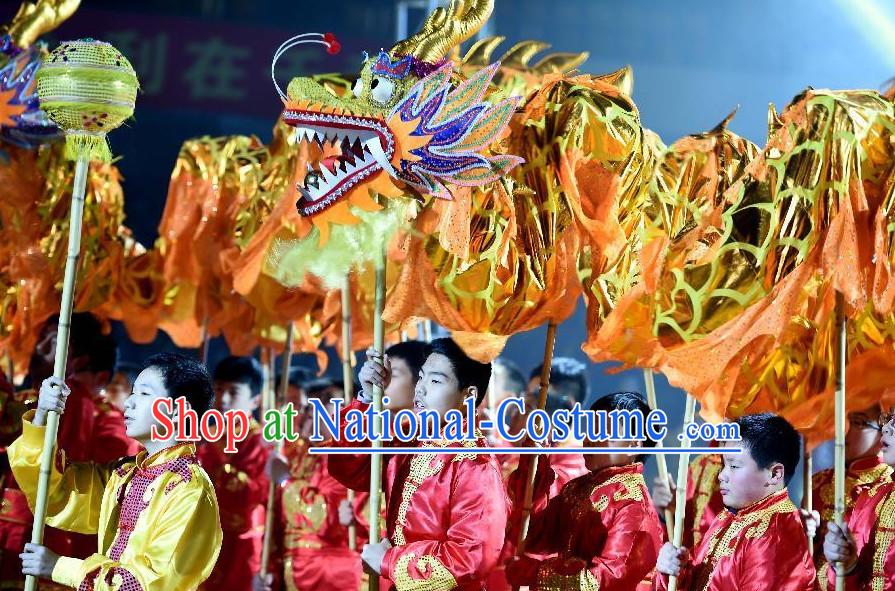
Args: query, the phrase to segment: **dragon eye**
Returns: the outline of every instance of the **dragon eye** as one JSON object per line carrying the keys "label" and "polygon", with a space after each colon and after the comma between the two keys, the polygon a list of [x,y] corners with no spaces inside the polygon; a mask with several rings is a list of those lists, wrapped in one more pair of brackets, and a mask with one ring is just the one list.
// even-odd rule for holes
{"label": "dragon eye", "polygon": [[384,105],[388,103],[392,98],[394,91],[394,83],[390,80],[386,78],[377,76],[373,80],[371,84],[371,95],[374,102]]}
{"label": "dragon eye", "polygon": [[363,91],[363,80],[359,77],[355,82],[352,88],[352,92],[355,97],[359,98]]}

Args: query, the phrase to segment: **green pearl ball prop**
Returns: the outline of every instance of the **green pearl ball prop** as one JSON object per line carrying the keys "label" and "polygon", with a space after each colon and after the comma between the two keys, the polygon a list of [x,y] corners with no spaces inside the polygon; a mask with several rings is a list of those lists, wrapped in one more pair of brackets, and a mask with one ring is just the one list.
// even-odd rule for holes
{"label": "green pearl ball prop", "polygon": [[66,134],[66,155],[73,160],[86,151],[90,159],[108,162],[112,159],[104,134],[118,127],[133,115],[139,83],[135,72],[129,61],[110,44],[92,39],[63,42],[45,58],[37,74],[37,91],[41,107],[47,114]]}

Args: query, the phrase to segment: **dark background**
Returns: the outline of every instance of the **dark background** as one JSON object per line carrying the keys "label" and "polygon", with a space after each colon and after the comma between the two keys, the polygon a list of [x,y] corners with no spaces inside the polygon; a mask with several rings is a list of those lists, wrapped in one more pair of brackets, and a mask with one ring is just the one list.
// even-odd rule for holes
{"label": "dark background", "polygon": [[[837,88],[879,88],[895,74],[895,3],[888,0],[808,0],[732,2],[693,0],[660,3],[649,0],[498,0],[488,33],[506,36],[505,48],[522,39],[549,41],[555,51],[590,51],[582,70],[603,73],[630,64],[635,74],[634,96],[644,124],[660,134],[668,145],[680,136],[713,128],[733,107],[741,107],[730,128],[760,145],[764,145],[769,101],[781,108],[806,86]],[[143,87],[133,122],[109,136],[125,180],[127,223],[146,246],[155,240],[171,171],[182,141],[198,135],[255,134],[267,142],[280,107],[270,79],[270,59],[281,42],[302,32],[334,32],[344,47],[338,57],[308,49],[291,52],[277,68],[282,87],[292,75],[332,71],[356,71],[362,52],[388,48],[396,39],[400,3],[383,0],[332,0],[325,2],[270,0],[84,0],[78,12],[48,39],[51,48],[57,41],[89,36],[111,42],[133,61]],[[545,335],[544,329],[512,337],[505,353],[527,371],[539,362]],[[640,371],[609,375],[603,366],[590,364],[592,396],[622,389],[643,390]],[[586,360],[580,349],[585,333],[583,308],[559,328],[555,354]],[[679,425],[683,411],[683,393],[671,388],[658,376],[659,403]],[[122,359],[138,362],[150,352],[172,346],[164,335],[150,346],[135,346],[122,335]],[[1,0],[0,22],[8,21],[20,2]],[[420,8],[406,13],[411,33],[425,14]],[[210,365],[227,353],[222,342],[212,343]],[[816,466],[828,465],[831,455],[822,447],[816,455]],[[792,485],[794,496],[801,493],[800,479]]]}

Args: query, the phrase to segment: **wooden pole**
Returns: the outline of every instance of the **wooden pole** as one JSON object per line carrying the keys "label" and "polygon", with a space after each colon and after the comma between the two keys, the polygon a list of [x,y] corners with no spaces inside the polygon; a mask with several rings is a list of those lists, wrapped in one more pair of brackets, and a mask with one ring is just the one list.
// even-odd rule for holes
{"label": "wooden pole", "polygon": [[[648,404],[653,411],[658,408],[653,372],[649,369],[643,369],[644,379]],[[669,483],[669,475],[665,456],[661,454],[656,454],[657,467],[660,480],[664,483]],[[673,538],[674,512],[669,505],[664,511],[665,523],[669,539]],[[656,442],[661,446],[664,442]]]}
{"label": "wooden pole", "polygon": [[[373,386],[374,434],[372,442],[370,495],[369,500],[369,538],[371,545],[380,542],[379,520],[381,497],[382,456],[376,450],[382,447],[380,436],[382,432],[381,416],[383,392],[381,387]],[[386,286],[386,245],[382,244],[375,260],[375,292],[374,327],[374,347],[380,354],[384,354],[384,327],[382,316],[384,306]],[[379,577],[375,574],[370,574],[368,587],[370,591],[379,591]]]}
{"label": "wooden pole", "polygon": [[[802,505],[804,509],[810,512],[812,510],[813,502],[812,476],[813,474],[813,460],[811,452],[807,448],[807,442],[805,442],[805,447],[803,459],[803,488]],[[814,549],[815,535],[808,534],[809,544],[809,550],[814,554]]]}
{"label": "wooden pole", "polygon": [[[675,499],[676,503],[675,512],[673,545],[677,548],[682,547],[684,521],[686,506],[686,491],[689,467],[689,453],[681,453],[679,457],[677,480],[677,493]],[[687,395],[685,410],[684,424],[692,423],[695,416],[695,400],[692,396]],[[677,576],[669,576],[668,591],[677,591]],[[691,443],[688,438],[684,438],[681,443],[681,448],[685,449],[691,447]]]}
{"label": "wooden pole", "polygon": [[[88,152],[84,151],[78,157],[76,164],[70,218],[68,249],[65,269],[55,354],[54,377],[61,380],[65,380],[73,302],[75,293],[78,262],[80,252],[81,234],[89,160]],[[59,416],[57,412],[49,411],[47,416],[43,448],[41,454],[41,462],[32,530],[31,543],[43,545],[44,523],[46,516],[49,482],[54,460],[54,449],[56,444]],[[37,578],[28,574],[25,584],[25,591],[35,591],[37,586]]]}
{"label": "wooden pole", "polygon": [[423,340],[429,344],[432,340],[432,321],[429,319],[425,319],[423,322]]}
{"label": "wooden pole", "polygon": [[[842,294],[837,291],[835,312],[837,341],[836,352],[835,401],[835,452],[834,475],[834,520],[840,528],[844,528],[845,502],[845,480],[846,472],[845,449],[846,419],[846,388],[845,377],[847,348],[846,326],[844,310],[844,300]],[[844,565],[840,562],[836,562],[836,591],[843,591],[845,586]]]}
{"label": "wooden pole", "polygon": [[259,352],[259,360],[262,372],[262,383],[261,402],[262,416],[269,408],[269,399],[270,378],[268,358],[270,353],[269,349],[262,346]]}
{"label": "wooden pole", "polygon": [[203,320],[201,336],[200,353],[200,359],[203,365],[207,365],[208,361],[209,349],[208,322],[207,313]]}
{"label": "wooden pole", "polygon": [[496,393],[495,389],[497,381],[494,370],[492,365],[492,371],[488,386],[487,395],[489,418],[494,422],[496,415]]}
{"label": "wooden pole", "polygon": [[259,362],[261,366],[262,376],[262,383],[261,402],[262,416],[270,407],[270,397],[269,393],[271,376],[270,375],[270,369],[268,361],[270,354],[270,350],[267,348],[262,346],[259,351]]}
{"label": "wooden pole", "polygon": [[[268,566],[274,521],[275,504],[277,484],[271,479],[269,486],[266,513],[266,521],[263,540],[260,572],[262,580],[266,580],[268,573]],[[292,322],[288,322],[286,342],[281,361],[280,400],[285,400],[288,392],[292,355],[294,326]],[[281,453],[283,446],[282,440],[277,443],[277,454]],[[268,404],[266,410],[277,407],[275,398],[271,401],[273,405]],[[270,382],[275,381],[272,375]]]}
{"label": "wooden pole", "polygon": [[276,355],[274,350],[271,346],[268,351],[268,409],[272,409],[276,408]]}
{"label": "wooden pole", "polygon": [[[342,333],[342,362],[344,389],[344,397],[346,405],[352,401],[354,380],[352,364],[352,338],[351,325],[352,317],[351,313],[350,278],[346,275],[341,293]],[[357,550],[357,541],[356,526],[352,523],[349,527],[348,535],[349,549],[353,551]],[[348,490],[347,499],[352,511],[354,510],[355,494],[353,490]]]}
{"label": "wooden pole", "polygon": [[[516,556],[522,556],[525,550],[525,544],[529,526],[532,506],[534,487],[538,464],[542,457],[537,454],[529,465],[523,499],[522,512],[522,524],[517,541]],[[555,321],[551,320],[548,324],[540,383],[538,406],[541,411],[545,409],[548,395],[552,362],[555,346],[555,338],[557,326]],[[541,425],[542,429],[547,425]]]}

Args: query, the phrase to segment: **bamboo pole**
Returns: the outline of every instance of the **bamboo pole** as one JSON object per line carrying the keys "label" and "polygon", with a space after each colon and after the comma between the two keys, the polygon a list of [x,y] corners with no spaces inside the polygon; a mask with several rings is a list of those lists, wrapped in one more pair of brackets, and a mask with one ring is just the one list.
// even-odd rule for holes
{"label": "bamboo pole", "polygon": [[[674,525],[673,545],[677,548],[682,547],[684,521],[686,506],[686,491],[689,467],[689,453],[680,453],[677,477],[677,489]],[[695,399],[688,394],[686,399],[684,425],[693,422],[695,415]],[[669,576],[668,591],[677,591],[677,576]],[[681,448],[686,449],[691,447],[691,441],[685,437],[681,442]]]}
{"label": "bamboo pole", "polygon": [[262,368],[262,385],[261,402],[262,414],[270,408],[270,383],[272,379],[270,372],[269,358],[271,353],[270,349],[262,346],[260,353],[260,361]]}
{"label": "bamboo pole", "polygon": [[[835,406],[835,453],[834,476],[834,520],[840,528],[844,530],[846,465],[845,456],[846,410],[846,387],[845,378],[847,347],[846,325],[844,311],[844,300],[842,294],[837,291],[835,312],[837,341],[836,345]],[[843,591],[845,584],[844,565],[840,562],[836,562],[836,591]]]}
{"label": "bamboo pole", "polygon": [[12,355],[8,353],[7,356],[7,364],[8,380],[11,386],[15,387],[15,368],[14,361]]}
{"label": "bamboo pole", "polygon": [[[525,550],[525,544],[529,526],[532,506],[534,487],[538,464],[541,459],[541,455],[536,455],[529,464],[523,499],[522,512],[522,524],[517,541],[516,556],[522,556]],[[538,404],[538,409],[545,410],[549,388],[551,367],[555,346],[555,340],[557,325],[552,319],[548,324],[542,370],[540,378],[540,386]]]}
{"label": "bamboo pole", "polygon": [[272,409],[276,408],[276,354],[273,348],[271,346],[268,350],[268,409]]}
{"label": "bamboo pole", "polygon": [[203,365],[207,365],[208,361],[209,351],[208,321],[207,313],[203,320],[201,335],[200,354],[200,359]]}
{"label": "bamboo pole", "polygon": [[[813,503],[812,474],[813,476],[813,460],[811,452],[807,448],[807,443],[806,441],[803,459],[803,484],[802,507],[808,512],[812,511]],[[809,550],[813,555],[814,551],[815,535],[809,533],[808,537],[809,545]]]}
{"label": "bamboo pole", "polygon": [[[266,519],[262,549],[260,573],[262,580],[266,580],[268,573],[268,566],[274,521],[275,504],[277,483],[271,478],[269,485],[266,513]],[[288,392],[292,355],[294,326],[292,322],[288,322],[286,342],[281,361],[280,400],[285,400]],[[268,402],[266,410],[276,407],[276,398]],[[281,453],[283,446],[282,440],[277,443],[277,454]],[[270,402],[274,402],[271,407]],[[275,380],[272,376],[271,381]]]}
{"label": "bamboo pole", "polygon": [[492,365],[492,371],[487,391],[488,415],[491,420],[495,420],[496,414],[496,394],[495,389],[497,381]]}
{"label": "bamboo pole", "polygon": [[[644,379],[648,404],[653,411],[658,408],[653,371],[649,369],[643,369]],[[669,483],[669,475],[665,456],[661,454],[656,454],[657,467],[659,479],[664,483]],[[669,539],[673,538],[674,512],[669,505],[664,511],[665,523]],[[657,442],[660,446],[664,442]]]}
{"label": "bamboo pole", "polygon": [[[342,362],[344,389],[344,397],[346,405],[353,400],[353,389],[354,381],[352,363],[352,340],[351,324],[352,320],[350,290],[350,277],[346,275],[341,294],[342,334]],[[352,523],[348,529],[348,535],[349,549],[353,551],[357,550],[357,542],[356,525]],[[355,496],[354,490],[348,490],[347,499],[353,513],[354,510]]]}
{"label": "bamboo pole", "polygon": [[[369,500],[369,538],[371,545],[380,542],[379,518],[381,498],[382,455],[376,451],[382,447],[380,436],[382,432],[381,414],[382,408],[383,388],[374,385],[373,389],[374,431],[372,442],[370,495]],[[382,316],[384,306],[386,286],[386,245],[382,244],[375,260],[375,292],[374,327],[374,349],[384,355],[384,327]],[[373,591],[379,591],[379,577],[375,573],[370,575],[368,590]]]}
{"label": "bamboo pole", "polygon": [[[76,164],[70,217],[68,249],[65,268],[55,355],[54,378],[65,380],[73,302],[75,293],[78,262],[80,251],[82,225],[89,160],[89,153],[85,151],[79,154]],[[57,436],[59,415],[51,410],[47,415],[43,449],[41,453],[41,460],[31,539],[31,543],[43,545],[44,523],[46,516],[49,482],[54,460],[54,451]],[[37,578],[28,574],[25,584],[25,591],[35,591],[37,586]]]}
{"label": "bamboo pole", "polygon": [[261,402],[262,416],[270,407],[270,398],[269,393],[271,376],[270,375],[270,369],[268,361],[270,354],[270,350],[265,347],[261,347],[259,351],[259,361],[262,373],[262,381]]}

